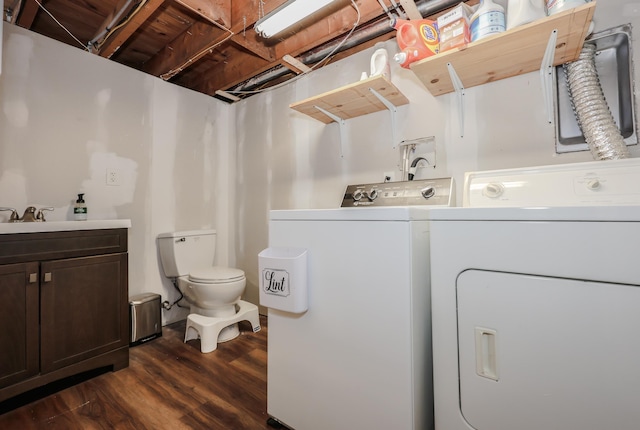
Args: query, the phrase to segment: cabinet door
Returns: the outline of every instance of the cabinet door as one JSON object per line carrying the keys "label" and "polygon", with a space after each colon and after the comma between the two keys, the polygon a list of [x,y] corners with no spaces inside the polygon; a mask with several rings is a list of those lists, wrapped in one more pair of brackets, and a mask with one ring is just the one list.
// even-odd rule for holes
{"label": "cabinet door", "polygon": [[39,348],[38,315],[38,263],[23,263],[23,264],[0,265],[0,343],[1,347],[0,358],[0,388],[5,387],[25,379],[38,373],[38,352]]}
{"label": "cabinet door", "polygon": [[41,263],[41,329],[42,333],[41,348],[41,372],[46,373],[116,349],[128,345],[129,323],[128,308],[127,253],[59,260]]}

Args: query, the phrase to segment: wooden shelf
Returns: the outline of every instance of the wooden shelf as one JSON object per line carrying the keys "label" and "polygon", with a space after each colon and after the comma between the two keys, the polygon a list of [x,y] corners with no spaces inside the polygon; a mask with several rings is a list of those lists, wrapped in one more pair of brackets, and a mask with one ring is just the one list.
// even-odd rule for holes
{"label": "wooden shelf", "polygon": [[495,36],[471,43],[466,46],[441,53],[412,64],[411,69],[435,97],[455,90],[446,63],[451,63],[461,81],[463,86],[467,88],[541,69],[542,61],[550,35],[555,28],[558,32],[553,66],[576,60],[580,53],[595,11],[596,1],[584,5],[510,30]]}
{"label": "wooden shelf", "polygon": [[387,108],[370,89],[374,90],[394,106],[401,106],[409,103],[408,99],[387,79],[383,76],[375,76],[307,99],[290,105],[291,108],[312,117],[317,120],[329,124],[334,120],[315,107],[321,108],[344,120],[387,109]]}

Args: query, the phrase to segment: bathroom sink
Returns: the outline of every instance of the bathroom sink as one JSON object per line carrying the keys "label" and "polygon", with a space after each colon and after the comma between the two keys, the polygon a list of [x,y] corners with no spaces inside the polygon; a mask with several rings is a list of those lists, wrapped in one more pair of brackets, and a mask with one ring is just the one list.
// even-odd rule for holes
{"label": "bathroom sink", "polygon": [[19,223],[0,223],[0,234],[30,233],[41,232],[67,231],[80,230],[108,229],[119,228],[131,228],[131,221],[128,219],[120,219],[116,220],[98,220],[76,221],[55,221]]}

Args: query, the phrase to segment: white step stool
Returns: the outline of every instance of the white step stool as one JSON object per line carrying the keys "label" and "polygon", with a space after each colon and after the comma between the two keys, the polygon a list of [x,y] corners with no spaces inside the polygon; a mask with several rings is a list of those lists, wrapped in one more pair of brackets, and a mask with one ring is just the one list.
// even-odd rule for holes
{"label": "white step stool", "polygon": [[216,317],[209,317],[197,314],[189,314],[187,318],[184,343],[189,340],[201,338],[201,353],[208,353],[217,349],[218,339],[220,332],[225,328],[240,321],[246,320],[250,322],[255,333],[261,330],[259,319],[258,307],[251,303],[241,300],[236,303],[239,308],[237,313],[233,316],[220,318]]}

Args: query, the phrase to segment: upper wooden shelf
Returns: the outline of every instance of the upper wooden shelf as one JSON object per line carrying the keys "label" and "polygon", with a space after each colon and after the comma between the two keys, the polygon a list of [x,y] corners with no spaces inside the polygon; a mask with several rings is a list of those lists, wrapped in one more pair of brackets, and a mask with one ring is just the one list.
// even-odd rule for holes
{"label": "upper wooden shelf", "polygon": [[455,90],[446,63],[451,63],[461,81],[463,86],[467,88],[534,71],[540,69],[550,35],[555,28],[558,32],[553,66],[576,60],[580,53],[595,11],[596,2],[594,1],[579,7],[571,9],[472,43],[464,47],[446,51],[412,64],[411,69],[435,97]]}
{"label": "upper wooden shelf", "polygon": [[331,118],[315,107],[319,107],[342,119],[348,119],[387,109],[385,105],[370,89],[374,90],[395,106],[407,105],[409,101],[388,79],[380,75],[356,82],[352,84],[291,104],[291,108],[327,124],[334,122]]}

